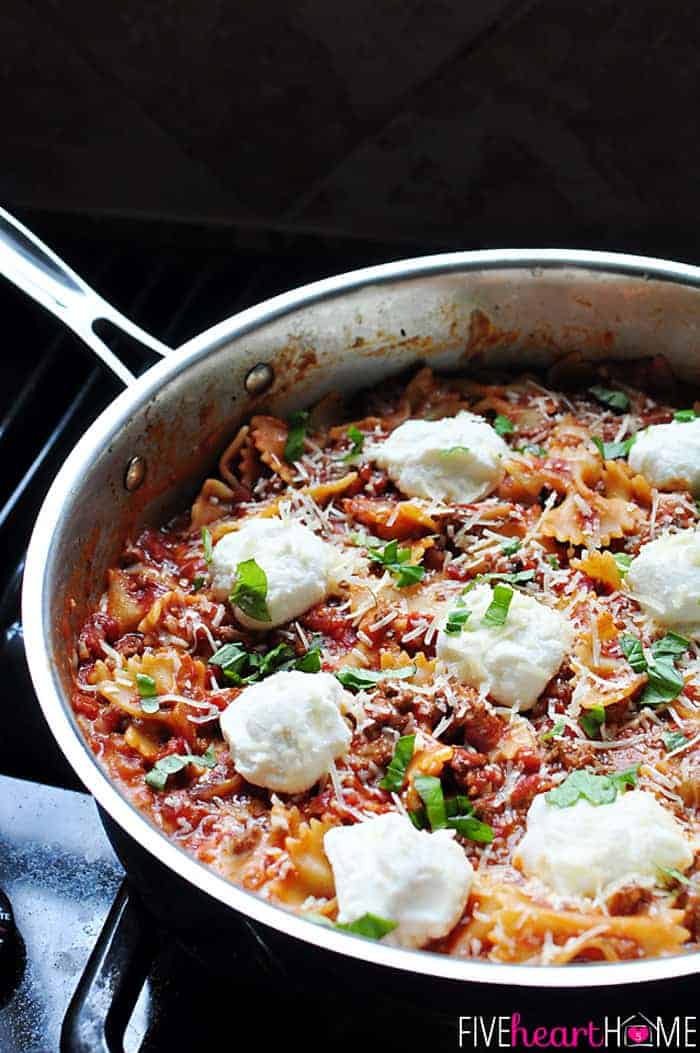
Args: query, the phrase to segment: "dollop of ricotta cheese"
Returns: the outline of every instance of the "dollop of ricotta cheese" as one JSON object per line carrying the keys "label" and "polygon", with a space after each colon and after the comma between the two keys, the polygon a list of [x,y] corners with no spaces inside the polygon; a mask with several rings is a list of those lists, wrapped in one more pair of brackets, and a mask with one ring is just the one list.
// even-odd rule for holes
{"label": "dollop of ricotta cheese", "polygon": [[639,433],[627,459],[633,471],[643,474],[657,489],[666,490],[688,489],[696,496],[700,496],[700,417],[690,422],[673,422],[651,426]]}
{"label": "dollop of ricotta cheese", "polygon": [[439,660],[464,683],[490,694],[497,702],[524,710],[534,705],[547,683],[556,673],[573,643],[574,635],[571,626],[559,612],[546,606],[533,597],[515,589],[504,625],[494,626],[483,625],[483,618],[493,599],[493,590],[488,584],[478,584],[462,598],[461,605],[471,612],[458,634],[448,634],[445,630],[450,612],[443,619],[437,640],[436,653]]}
{"label": "dollop of ricotta cheese", "polygon": [[582,798],[570,807],[561,808],[548,803],[544,793],[535,797],[528,813],[526,833],[514,852],[513,861],[527,875],[536,877],[559,895],[567,897],[595,897],[613,886],[631,882],[649,884],[659,877],[659,867],[669,867],[684,871],[692,864],[693,851],[680,825],[652,794],[635,790],[619,795],[612,803],[594,806]]}
{"label": "dollop of ricotta cheese", "polygon": [[282,671],[245,688],[220,716],[221,730],[238,772],[251,783],[278,792],[295,794],[308,790],[327,772],[334,760],[347,753],[352,737],[350,729],[341,714],[353,705],[353,699],[332,674]]}
{"label": "dollop of ricotta cheese", "polygon": [[504,475],[502,461],[509,453],[508,446],[483,417],[467,412],[461,412],[455,416],[434,420],[408,420],[395,429],[383,442],[376,445],[371,452],[372,459],[384,470],[405,495],[461,504],[469,503],[485,496],[497,487]]}
{"label": "dollop of ricotta cheese", "polygon": [[651,617],[662,625],[682,627],[694,636],[700,629],[700,532],[691,528],[674,534],[665,534],[643,546],[638,555],[633,559],[626,577],[626,583],[644,609]]}
{"label": "dollop of ricotta cheese", "polygon": [[386,942],[412,948],[422,947],[431,940],[447,935],[462,916],[473,881],[473,869],[451,831],[442,830],[432,833],[417,830],[409,819],[396,813],[386,813],[352,826],[335,827],[324,835],[324,848],[333,871],[339,909],[338,922],[353,922],[368,912],[395,923],[398,927],[385,937]]}
{"label": "dollop of ricotta cheese", "polygon": [[256,621],[238,608],[234,611],[240,623],[249,628],[270,628],[290,621],[327,597],[331,587],[332,572],[337,562],[337,554],[333,546],[317,537],[309,528],[299,523],[274,518],[257,520],[246,522],[237,530],[223,536],[214,547],[211,568],[213,594],[222,601],[229,597],[236,580],[236,570],[239,563],[252,559],[263,569],[267,578],[267,590],[266,601],[271,620],[267,622]]}

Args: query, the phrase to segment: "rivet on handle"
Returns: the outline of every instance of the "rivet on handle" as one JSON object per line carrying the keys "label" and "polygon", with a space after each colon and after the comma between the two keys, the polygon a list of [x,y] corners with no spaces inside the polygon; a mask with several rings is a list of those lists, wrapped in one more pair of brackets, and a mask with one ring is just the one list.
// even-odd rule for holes
{"label": "rivet on handle", "polygon": [[132,492],[136,491],[142,484],[146,475],[146,462],[141,456],[134,456],[129,461],[126,467],[124,479],[124,485],[127,491]]}
{"label": "rivet on handle", "polygon": [[275,378],[274,370],[268,363],[258,363],[250,369],[245,378],[244,385],[246,390],[249,394],[257,396],[262,394],[269,389]]}

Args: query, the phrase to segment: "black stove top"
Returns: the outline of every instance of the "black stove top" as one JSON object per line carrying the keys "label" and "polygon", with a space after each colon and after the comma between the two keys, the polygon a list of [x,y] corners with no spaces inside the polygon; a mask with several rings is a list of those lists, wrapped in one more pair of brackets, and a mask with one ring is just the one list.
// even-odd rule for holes
{"label": "black stove top", "polygon": [[[122,870],[107,841],[92,800],[82,793],[44,724],[26,673],[18,606],[23,554],[40,501],[71,445],[116,392],[115,382],[81,352],[73,336],[57,333],[54,323],[8,287],[0,286],[6,337],[0,361],[0,552],[0,678],[4,703],[19,715],[4,723],[0,741],[0,884],[12,906],[18,935],[11,940],[6,904],[0,896],[0,1053],[114,1053],[153,1053],[240,1045],[254,1036],[257,1047],[269,1050],[297,1040],[307,1049],[459,1049],[459,1016],[521,1014],[530,1026],[552,1022],[570,1025],[607,1012],[624,1019],[636,1013],[672,1015],[694,1012],[697,987],[694,979],[621,990],[581,993],[465,988],[454,1006],[437,1012],[430,1001],[406,1004],[400,975],[384,974],[383,986],[370,997],[353,989],[351,976],[320,991],[305,970],[302,947],[290,971],[251,926],[246,927],[246,954],[232,953],[230,974],[212,978],[197,956],[155,925],[128,890]],[[83,238],[31,218],[38,232],[121,310],[173,346],[238,309],[302,282],[400,254],[384,246],[344,247],[292,242],[223,251],[213,242],[173,250],[165,243],[151,244],[143,230],[129,248],[111,226],[91,227]],[[152,953],[148,966],[129,955],[135,936],[146,932]],[[112,1047],[97,1036],[106,1016],[111,1022]],[[486,1048],[467,1038],[463,1048]]]}
{"label": "black stove top", "polygon": [[93,803],[87,795],[0,776],[0,880],[13,906],[18,932],[11,958],[0,965],[0,1049],[5,1053],[47,1053],[58,1049],[61,1024],[70,1000],[123,879],[123,872],[105,837]]}

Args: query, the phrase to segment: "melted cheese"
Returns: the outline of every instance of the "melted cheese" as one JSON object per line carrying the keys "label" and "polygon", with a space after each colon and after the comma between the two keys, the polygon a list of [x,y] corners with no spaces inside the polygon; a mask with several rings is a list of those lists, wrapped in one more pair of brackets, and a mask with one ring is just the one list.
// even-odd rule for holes
{"label": "melted cheese", "polygon": [[291,671],[277,673],[244,689],[220,717],[221,732],[228,745],[237,771],[250,782],[277,792],[300,793],[310,789],[330,768],[334,760],[347,753],[351,740],[351,733],[341,714],[353,705],[353,699],[333,675],[324,672],[312,674]]}
{"label": "melted cheese", "polygon": [[538,878],[559,895],[577,897],[596,897],[611,886],[632,883],[650,884],[659,878],[659,866],[687,870],[693,859],[693,851],[679,824],[651,793],[631,791],[618,796],[611,804],[595,806],[582,799],[571,807],[561,808],[548,804],[545,793],[535,797],[527,816],[527,831],[514,853],[513,862],[527,874]]}
{"label": "melted cheese", "polygon": [[384,938],[386,942],[414,948],[423,946],[431,940],[447,935],[462,916],[472,883],[473,869],[450,831],[442,830],[432,833],[416,830],[409,819],[396,813],[387,813],[352,826],[336,827],[326,833],[323,846],[332,867],[339,909],[338,922],[352,922],[369,912],[397,924],[397,928]]}
{"label": "melted cheese", "polygon": [[666,534],[644,545],[637,557],[633,560],[625,582],[647,613],[660,624],[681,627],[694,635],[700,628],[700,532],[692,528],[672,535]]}
{"label": "melted cheese", "polygon": [[459,634],[450,635],[444,631],[449,614],[444,618],[438,637],[436,655],[464,683],[488,694],[499,703],[525,709],[533,705],[549,681],[556,673],[573,642],[573,632],[569,624],[559,612],[545,606],[534,598],[515,589],[505,623],[501,626],[485,626],[482,620],[493,598],[493,591],[488,584],[479,584],[466,594],[460,602],[472,612]]}
{"label": "melted cheese", "polygon": [[700,496],[700,417],[690,422],[673,422],[652,426],[639,433],[629,455],[629,463],[633,470],[642,474],[655,486],[661,490],[690,489],[695,496]]}
{"label": "melted cheese", "polygon": [[254,620],[236,607],[236,618],[248,628],[270,628],[287,622],[303,613],[310,607],[326,598],[330,590],[332,573],[338,558],[333,546],[321,540],[307,527],[297,522],[260,518],[243,523],[239,530],[224,535],[214,548],[212,564],[212,590],[217,599],[224,600],[229,596],[235,583],[237,564],[253,558],[267,575],[266,603],[272,620],[264,623]]}
{"label": "melted cheese", "polygon": [[383,468],[405,495],[461,504],[469,503],[487,495],[500,483],[504,472],[502,461],[510,452],[508,447],[483,417],[462,411],[455,416],[438,420],[408,420],[393,431],[386,440],[371,451],[371,457]]}

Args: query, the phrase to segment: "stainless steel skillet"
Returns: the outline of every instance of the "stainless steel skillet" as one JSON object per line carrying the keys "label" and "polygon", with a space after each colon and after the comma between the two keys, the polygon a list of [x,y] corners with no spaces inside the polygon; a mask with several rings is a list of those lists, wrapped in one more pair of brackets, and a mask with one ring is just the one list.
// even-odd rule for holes
{"label": "stainless steel skillet", "polygon": [[[667,978],[700,972],[700,954],[616,964],[542,967],[486,963],[398,949],[313,925],[232,885],[177,848],[124,800],[87,748],[75,724],[68,700],[72,654],[71,633],[103,588],[105,571],[132,530],[184,508],[241,419],[260,406],[285,415],[332,389],[351,390],[373,384],[419,361],[444,369],[548,365],[576,349],[595,360],[664,354],[678,377],[700,383],[700,269],[683,264],[618,254],[553,250],[497,250],[456,253],[400,261],[334,277],[281,295],[224,321],[173,352],[123,319],[5,212],[0,223],[0,271],[83,336],[128,386],[89,428],[64,465],[45,499],[29,547],[23,589],[23,620],[30,671],[43,712],[65,756],[98,802],[107,828],[133,882],[170,921],[195,926],[204,918],[224,930],[235,912],[306,944],[309,954],[357,959],[357,970],[391,966],[416,980],[553,987],[606,986]],[[96,339],[93,323],[105,317],[165,356],[137,381]]]}

